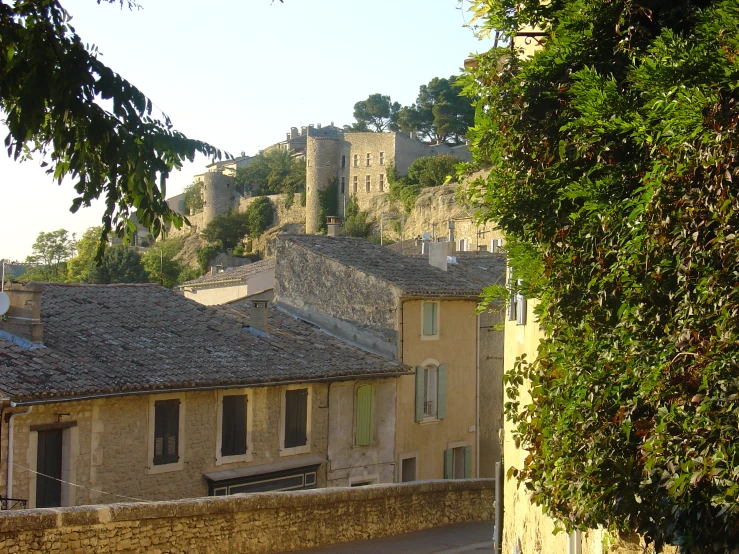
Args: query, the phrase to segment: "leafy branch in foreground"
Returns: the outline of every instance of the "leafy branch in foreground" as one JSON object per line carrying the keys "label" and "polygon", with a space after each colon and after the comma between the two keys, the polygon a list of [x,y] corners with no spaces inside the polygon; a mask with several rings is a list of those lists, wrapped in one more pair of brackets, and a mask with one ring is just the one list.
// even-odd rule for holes
{"label": "leafy branch in foreground", "polygon": [[45,159],[42,164],[58,183],[68,177],[73,179],[77,196],[70,207],[73,212],[99,198],[104,198],[105,210],[98,253],[100,259],[109,232],[121,236],[132,233],[135,227],[129,218],[134,208],[140,222],[157,237],[167,225],[182,226],[184,219],[169,209],[165,201],[166,181],[172,171],[180,169],[185,160],[192,161],[197,152],[219,159],[224,153],[207,143],[189,138],[174,129],[166,114],[160,120],[152,116],[152,102],[143,93],[97,59],[95,47],[86,48],[70,23],[70,16],[57,0],[41,2],[0,3],[0,34],[3,52],[0,56],[0,108],[4,113],[9,133],[5,139],[8,155],[17,160],[39,154]]}

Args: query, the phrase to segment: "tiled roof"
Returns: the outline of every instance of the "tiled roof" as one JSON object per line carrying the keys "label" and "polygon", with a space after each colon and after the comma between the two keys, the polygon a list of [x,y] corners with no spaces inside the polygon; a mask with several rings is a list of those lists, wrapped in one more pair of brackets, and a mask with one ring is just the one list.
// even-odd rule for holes
{"label": "tiled roof", "polygon": [[123,394],[155,390],[213,388],[315,380],[335,380],[359,375],[368,377],[408,372],[407,366],[367,352],[326,334],[314,326],[272,308],[269,315],[269,334],[263,337],[248,330],[249,312],[233,308],[204,306],[156,285],[84,285],[36,284],[42,286],[41,317],[44,324],[44,349],[26,350],[0,338],[0,391],[15,401],[96,394]]}
{"label": "tiled roof", "polygon": [[207,274],[199,278],[182,283],[178,288],[182,288],[190,286],[214,285],[226,282],[246,282],[249,276],[275,267],[275,258],[271,258],[229,269],[212,275]]}
{"label": "tiled roof", "polygon": [[492,254],[486,269],[453,268],[447,271],[431,266],[426,257],[404,256],[389,249],[359,238],[337,238],[318,235],[282,235],[282,239],[389,283],[398,289],[405,296],[436,297],[477,297],[485,286],[496,283],[503,283],[505,275],[505,257]]}

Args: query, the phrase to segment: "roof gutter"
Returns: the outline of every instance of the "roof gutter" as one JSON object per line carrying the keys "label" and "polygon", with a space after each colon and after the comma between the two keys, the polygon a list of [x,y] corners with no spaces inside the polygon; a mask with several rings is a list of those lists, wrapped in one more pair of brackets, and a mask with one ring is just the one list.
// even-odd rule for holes
{"label": "roof gutter", "polygon": [[229,280],[222,280],[205,282],[186,285],[182,285],[178,287],[179,289],[186,290],[193,288],[197,288],[212,285],[221,285],[238,283],[239,284],[247,284],[246,280],[240,279],[231,279]]}
{"label": "roof gutter", "polygon": [[114,397],[135,396],[154,394],[164,394],[245,388],[256,388],[318,382],[331,382],[355,380],[379,379],[393,377],[397,377],[412,374],[410,370],[390,372],[375,374],[362,374],[350,375],[332,378],[298,379],[260,383],[235,383],[231,384],[200,387],[167,388],[93,394],[33,399],[26,401],[22,400],[12,401],[10,406],[31,406],[39,404],[46,404]]}

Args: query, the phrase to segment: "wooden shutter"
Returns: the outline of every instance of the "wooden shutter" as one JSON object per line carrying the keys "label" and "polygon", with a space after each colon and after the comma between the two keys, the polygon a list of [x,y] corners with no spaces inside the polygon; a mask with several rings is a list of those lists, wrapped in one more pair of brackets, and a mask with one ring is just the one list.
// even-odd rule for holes
{"label": "wooden shutter", "polygon": [[419,422],[423,421],[424,417],[425,389],[425,374],[424,367],[418,366],[416,368],[416,396],[415,417],[415,421]]}
{"label": "wooden shutter", "polygon": [[513,268],[509,266],[508,271],[508,284],[510,292],[508,311],[508,321],[517,321],[517,305],[516,307],[517,295],[512,291],[514,290],[513,283]]}
{"label": "wooden shutter", "polygon": [[437,392],[437,419],[443,419],[446,417],[447,407],[447,368],[446,364],[440,364],[438,367]]}
{"label": "wooden shutter", "polygon": [[[517,296],[517,325],[526,325],[527,311],[527,305],[526,298],[520,292]],[[519,278],[518,283],[519,289],[522,284],[522,280]]]}
{"label": "wooden shutter", "polygon": [[45,431],[38,431],[37,460],[37,470],[39,474],[36,478],[36,508],[57,507],[61,506],[62,450],[63,429],[53,429]]}
{"label": "wooden shutter", "polygon": [[154,456],[153,463],[156,465],[170,463],[174,463],[179,460],[178,451],[179,419],[179,400],[175,399],[173,400],[159,401],[155,402],[155,419]]}
{"label": "wooden shutter", "polygon": [[284,432],[285,440],[284,448],[289,448],[306,445],[307,439],[306,427],[307,421],[307,389],[292,389],[285,392],[285,428]]}
{"label": "wooden shutter", "polygon": [[444,479],[453,479],[453,465],[454,453],[453,449],[448,449],[444,451]]}
{"label": "wooden shutter", "polygon": [[471,478],[472,470],[471,472],[472,464],[472,446],[464,446],[464,478]]}
{"label": "wooden shutter", "polygon": [[356,423],[356,445],[361,446],[369,446],[372,442],[372,416],[373,394],[373,385],[364,385],[357,388]]}
{"label": "wooden shutter", "polygon": [[246,415],[247,399],[246,395],[229,395],[223,397],[221,428],[222,426],[221,455],[226,456],[242,455],[246,453]]}

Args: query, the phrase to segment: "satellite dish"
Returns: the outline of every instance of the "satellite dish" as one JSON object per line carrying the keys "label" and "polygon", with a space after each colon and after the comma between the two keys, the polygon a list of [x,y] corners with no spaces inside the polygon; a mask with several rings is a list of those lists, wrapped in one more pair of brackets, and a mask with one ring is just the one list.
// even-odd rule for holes
{"label": "satellite dish", "polygon": [[6,294],[8,293],[0,292],[0,315],[4,315],[8,310],[10,305],[10,301],[9,296]]}

